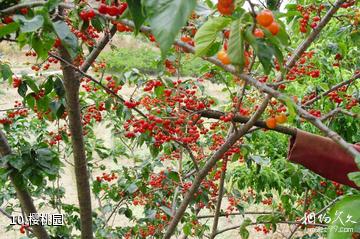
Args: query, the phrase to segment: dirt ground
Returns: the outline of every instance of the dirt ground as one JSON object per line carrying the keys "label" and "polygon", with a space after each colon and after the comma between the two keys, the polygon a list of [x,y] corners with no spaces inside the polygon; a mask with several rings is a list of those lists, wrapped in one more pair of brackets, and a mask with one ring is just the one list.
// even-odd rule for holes
{"label": "dirt ground", "polygon": [[[17,69],[16,71],[26,70],[31,60],[20,55],[17,48],[12,45],[4,45],[0,42],[0,60],[7,60]],[[66,188],[64,203],[77,204],[77,199],[75,183],[75,176],[73,171],[73,167],[69,164],[65,163],[64,171],[60,181],[60,185]],[[15,100],[20,100],[20,98],[15,90],[6,84],[0,84],[0,110],[10,108],[12,107]],[[9,220],[4,215],[0,214],[0,239],[14,239],[19,238],[24,235],[19,233],[18,227],[15,227],[14,230],[6,231],[5,227],[9,225]],[[287,238],[283,235],[289,235],[289,227],[281,224],[279,233],[264,235],[251,230],[250,238],[253,239],[257,238],[260,239],[274,239]],[[107,147],[112,147],[113,143],[113,138],[110,130],[105,127],[103,123],[96,128],[97,136],[105,141]],[[235,225],[240,225],[243,219],[240,215],[232,218],[221,218],[219,225],[220,229]],[[140,43],[126,37],[124,38],[117,38],[113,41],[118,45],[127,46],[133,48],[138,47]],[[231,238],[240,238],[238,230],[233,230],[216,237],[220,239]],[[209,94],[216,95],[222,94],[220,88],[208,83],[204,88],[210,90]],[[124,218],[119,216],[115,220],[114,225],[124,225],[128,221]],[[121,165],[131,165],[133,162],[127,159],[121,159],[116,167],[121,167]],[[111,167],[115,167],[114,163],[110,162],[105,162],[106,166]],[[93,198],[92,203],[95,210],[98,206],[97,202]],[[54,212],[49,208],[45,208],[40,212]],[[141,208],[135,208],[135,214],[141,214]],[[253,210],[264,211],[264,208],[255,208]],[[223,204],[224,210],[227,206],[226,200]],[[128,91],[123,94],[128,95],[132,92]],[[210,219],[208,222],[210,227],[212,224]],[[99,175],[95,171],[94,176]],[[71,156],[68,161],[72,161]],[[6,205],[0,205],[0,207],[4,207]],[[204,214],[209,214],[209,212],[204,212]],[[41,201],[37,201],[35,203],[37,204]]]}

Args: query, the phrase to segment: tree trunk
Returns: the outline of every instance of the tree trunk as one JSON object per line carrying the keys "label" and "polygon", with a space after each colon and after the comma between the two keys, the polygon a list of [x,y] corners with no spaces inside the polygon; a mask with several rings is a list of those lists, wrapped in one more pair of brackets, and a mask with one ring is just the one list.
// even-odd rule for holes
{"label": "tree trunk", "polygon": [[[78,198],[80,210],[81,230],[81,239],[93,239],[92,222],[92,215],[91,198],[89,180],[89,174],[87,168],[87,162],[84,143],[79,97],[80,80],[78,74],[69,66],[65,63],[62,62],[62,67],[64,84],[66,95],[67,109],[69,120],[69,125],[71,136],[74,160],[76,181]],[[68,62],[72,62],[71,58],[67,51],[62,46],[59,51],[61,57]]]}

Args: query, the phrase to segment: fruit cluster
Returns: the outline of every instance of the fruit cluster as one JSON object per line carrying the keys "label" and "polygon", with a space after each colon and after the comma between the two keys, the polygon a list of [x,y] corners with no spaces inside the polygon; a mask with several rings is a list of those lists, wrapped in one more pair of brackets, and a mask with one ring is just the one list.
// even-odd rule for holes
{"label": "fruit cluster", "polygon": [[89,21],[95,17],[96,15],[94,10],[92,9],[88,9],[90,10],[82,10],[79,14],[80,19],[84,21]]}
{"label": "fruit cluster", "polygon": [[103,3],[101,3],[98,9],[99,13],[103,14],[107,14],[111,16],[119,16],[123,14],[127,8],[128,6],[126,2],[121,2],[119,6],[114,5],[110,6]]}
{"label": "fruit cluster", "polygon": [[269,230],[265,225],[261,226],[257,225],[253,228],[258,232],[262,231],[264,234],[268,234],[270,232],[270,228]]}
{"label": "fruit cluster", "polygon": [[[307,27],[309,26],[314,29],[315,28],[317,27],[318,23],[321,19],[320,17],[321,11],[325,9],[325,6],[321,4],[321,5],[318,6],[314,4],[312,4],[308,6],[297,5],[297,11],[299,11],[300,12],[302,16],[299,20],[300,28],[300,32],[305,33],[306,33],[308,29]],[[312,13],[316,13],[315,14],[312,18],[310,17]]]}
{"label": "fruit cluster", "polygon": [[286,122],[287,120],[287,116],[283,113],[279,113],[281,114],[277,114],[275,117],[273,116],[267,119],[266,120],[265,122],[267,127],[270,129],[272,129],[276,128],[277,124],[282,124]]}
{"label": "fruit cluster", "polygon": [[[275,18],[272,12],[272,11],[266,9],[264,10],[263,10],[256,15],[256,19],[257,23],[258,24],[266,29],[272,33],[272,35],[277,35],[280,30],[280,26],[275,20]],[[261,29],[257,29],[257,31],[256,36],[254,31],[254,34],[255,36],[260,37],[262,36],[263,38],[264,33],[260,33],[262,32]]]}
{"label": "fruit cluster", "polygon": [[103,176],[97,176],[96,179],[99,183],[100,182],[105,181],[110,182],[117,179],[118,178],[116,174],[114,173],[108,174],[104,172],[102,175]]}

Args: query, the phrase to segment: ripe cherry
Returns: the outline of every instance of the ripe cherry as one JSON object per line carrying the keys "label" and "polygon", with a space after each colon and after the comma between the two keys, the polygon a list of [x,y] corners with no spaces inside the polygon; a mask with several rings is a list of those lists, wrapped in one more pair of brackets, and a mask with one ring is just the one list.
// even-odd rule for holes
{"label": "ripe cherry", "polygon": [[287,120],[287,116],[284,114],[282,113],[275,116],[276,123],[282,124],[286,122]]}
{"label": "ripe cherry", "polygon": [[264,27],[266,27],[270,25],[274,20],[274,18],[273,13],[269,10],[264,10],[257,14],[256,19],[258,24]]}
{"label": "ripe cherry", "polygon": [[229,57],[228,56],[228,55],[225,50],[222,50],[218,52],[217,57],[223,64],[227,65],[231,63],[231,61]]}
{"label": "ripe cherry", "polygon": [[111,16],[116,16],[118,13],[118,8],[115,6],[110,6],[108,9],[107,13]]}
{"label": "ripe cherry", "polygon": [[22,8],[21,7],[20,12],[22,15],[27,15],[29,11],[28,8]]}
{"label": "ripe cherry", "polygon": [[261,29],[257,28],[256,28],[253,33],[253,35],[257,38],[264,38],[264,33]]}
{"label": "ripe cherry", "polygon": [[82,10],[79,15],[80,17],[83,21],[87,21],[88,20],[87,16],[87,12],[84,10]]}
{"label": "ripe cherry", "polygon": [[265,27],[274,35],[275,35],[279,32],[280,28],[279,24],[278,23],[274,21],[275,22],[272,22],[269,26]]}
{"label": "ripe cherry", "polygon": [[233,2],[231,1],[222,1],[224,2],[223,4],[221,0],[220,2],[219,0],[217,7],[218,11],[223,15],[228,16],[232,15],[233,11],[234,13],[235,6]]}
{"label": "ripe cherry", "polygon": [[276,119],[273,117],[271,117],[267,119],[266,122],[266,126],[271,129],[274,129],[276,126]]}
{"label": "ripe cherry", "polygon": [[104,14],[106,14],[108,11],[108,6],[105,4],[100,4],[99,8],[98,9],[99,13]]}

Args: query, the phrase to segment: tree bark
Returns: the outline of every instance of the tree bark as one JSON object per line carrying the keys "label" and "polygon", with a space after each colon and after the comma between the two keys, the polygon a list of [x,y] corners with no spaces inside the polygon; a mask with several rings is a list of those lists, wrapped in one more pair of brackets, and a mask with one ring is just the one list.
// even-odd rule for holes
{"label": "tree bark", "polygon": [[[81,239],[93,239],[92,220],[92,214],[91,197],[89,181],[89,175],[87,167],[87,162],[84,143],[81,114],[79,99],[80,80],[78,75],[75,70],[65,63],[61,62],[63,74],[64,86],[66,94],[67,109],[69,120],[69,125],[71,136],[75,169],[75,173],[77,190],[80,211],[81,233]],[[72,62],[70,55],[68,53],[64,47],[60,47],[59,52],[60,56],[68,62]]]}
{"label": "tree bark", "polygon": [[[16,185],[15,181],[15,177],[16,173],[12,172],[9,176],[10,179],[14,187],[21,206],[24,210],[27,217],[32,213],[37,213],[37,211],[35,207],[32,199],[29,193],[26,188],[21,188]],[[0,155],[3,157],[7,155],[11,154],[11,149],[2,131],[0,129]],[[33,230],[34,235],[38,238],[43,239],[49,239],[49,236],[47,232],[43,226],[39,225],[33,225],[35,226],[31,226]]]}

